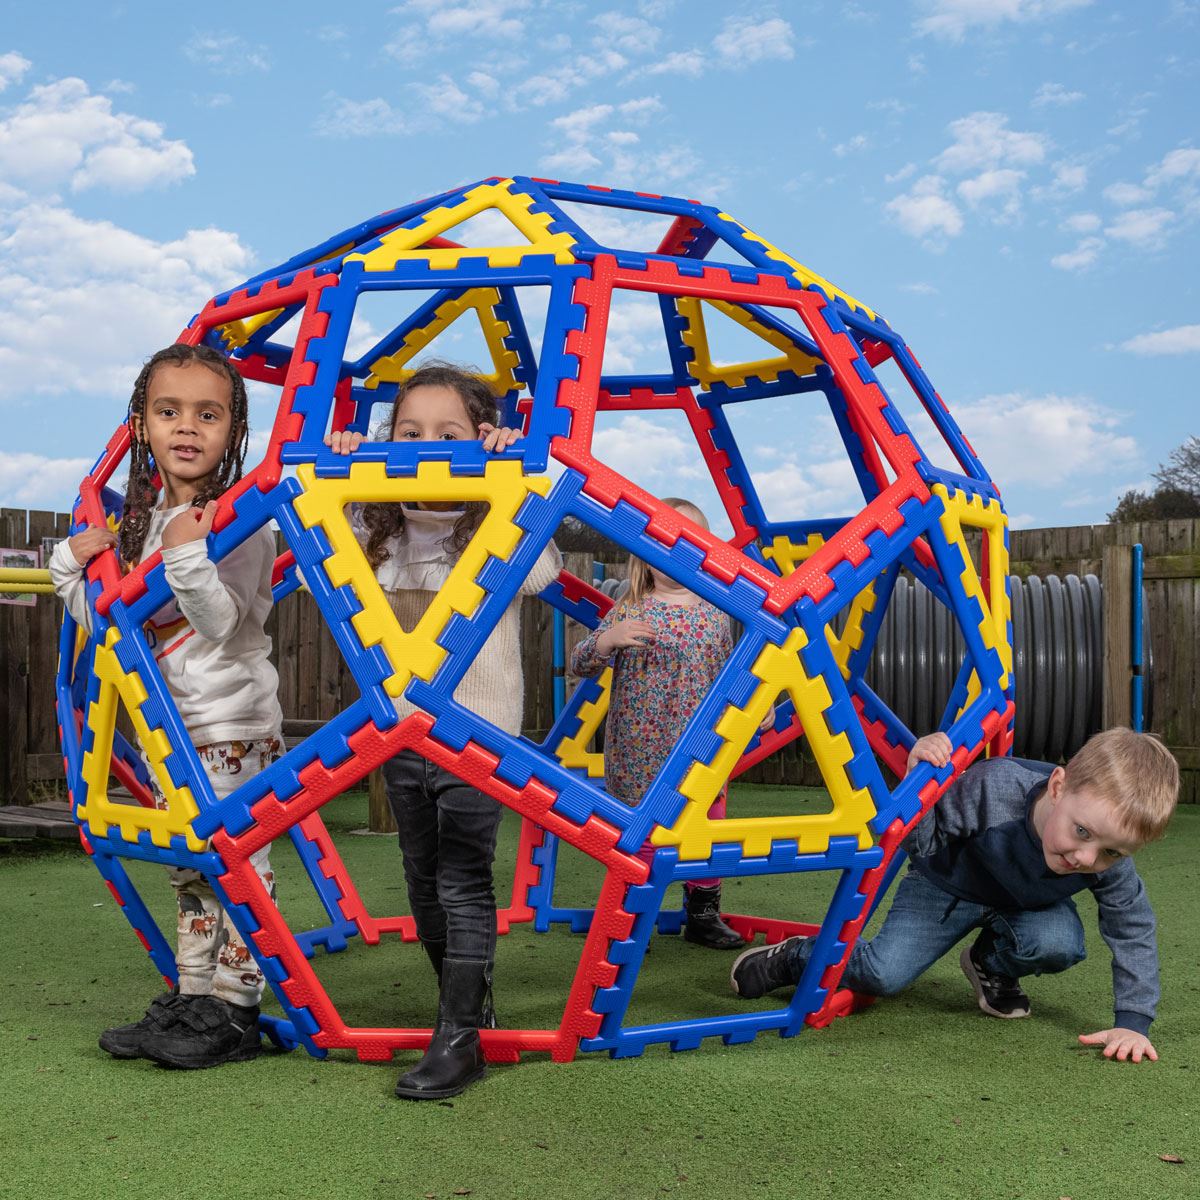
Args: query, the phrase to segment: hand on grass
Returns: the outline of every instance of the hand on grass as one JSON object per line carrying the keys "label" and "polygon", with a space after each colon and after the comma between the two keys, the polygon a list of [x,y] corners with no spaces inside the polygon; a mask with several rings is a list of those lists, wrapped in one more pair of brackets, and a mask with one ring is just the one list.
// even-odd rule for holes
{"label": "hand on grass", "polygon": [[1126,1028],[1116,1027],[1090,1034],[1079,1035],[1079,1043],[1089,1046],[1102,1046],[1104,1058],[1140,1063],[1144,1058],[1150,1061],[1157,1061],[1158,1055],[1148,1036]]}
{"label": "hand on grass", "polygon": [[937,732],[919,738],[910,751],[907,759],[906,774],[919,762],[925,762],[939,768],[949,763],[953,748],[949,738],[945,733]]}

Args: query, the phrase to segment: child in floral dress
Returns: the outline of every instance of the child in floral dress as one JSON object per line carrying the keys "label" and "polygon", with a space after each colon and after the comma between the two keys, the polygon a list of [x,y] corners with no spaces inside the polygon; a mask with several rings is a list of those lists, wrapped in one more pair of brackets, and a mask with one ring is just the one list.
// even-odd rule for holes
{"label": "child in floral dress", "polygon": [[[607,791],[630,805],[639,804],[732,652],[732,637],[727,615],[679,583],[637,558],[630,558],[630,590],[596,629],[574,649],[570,670],[580,677],[596,676],[612,664],[614,668],[605,738],[605,774]],[[708,948],[734,949],[744,941],[720,916],[720,879],[710,877],[685,884],[687,904],[686,940]],[[701,511],[688,501],[668,497],[664,502],[706,529],[709,524]],[[710,818],[724,818],[726,805],[724,788],[707,813]],[[656,848],[647,841],[638,854],[649,864]]]}

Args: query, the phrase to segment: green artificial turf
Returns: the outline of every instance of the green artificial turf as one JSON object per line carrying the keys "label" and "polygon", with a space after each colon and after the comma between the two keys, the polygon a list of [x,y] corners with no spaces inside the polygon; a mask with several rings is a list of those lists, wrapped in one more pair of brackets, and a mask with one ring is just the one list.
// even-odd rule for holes
{"label": "green artificial turf", "polygon": [[[895,1197],[1164,1198],[1200,1195],[1200,1037],[1200,924],[1195,920],[1200,811],[1182,810],[1167,839],[1138,856],[1159,916],[1165,998],[1154,1035],[1162,1060],[1140,1066],[1113,1064],[1076,1045],[1075,1036],[1111,1023],[1110,957],[1095,931],[1094,903],[1080,897],[1091,957],[1064,975],[1029,980],[1032,1019],[1006,1022],[982,1016],[951,954],[906,993],[823,1030],[729,1047],[714,1039],[686,1054],[655,1048],[636,1060],[584,1054],[568,1065],[535,1058],[490,1070],[487,1080],[449,1102],[416,1104],[392,1099],[395,1077],[416,1054],[399,1054],[394,1064],[361,1064],[346,1051],[319,1062],[298,1051],[204,1072],[174,1072],[108,1058],[95,1043],[104,1026],[138,1017],[160,982],[90,862],[79,851],[0,841],[0,1121],[0,1196],[35,1197],[475,1197],[480,1200],[634,1197]],[[437,996],[421,949],[393,942],[316,958],[319,975],[348,1022],[429,1024]],[[583,942],[580,936],[519,928],[499,942],[496,997],[501,1023],[531,1028],[555,1025]],[[740,1006],[727,987],[731,954],[700,950],[676,938],[657,938],[641,975],[628,1021],[639,1023],[729,1012]],[[381,915],[407,911],[394,839],[351,834],[365,822],[365,796],[352,794],[329,805],[323,815],[371,911]],[[727,881],[725,905],[730,910],[819,920],[833,885],[832,874]],[[296,929],[322,923],[321,909],[289,845],[274,855],[282,907]],[[600,878],[595,864],[563,848],[559,903],[593,903]],[[171,897],[161,868],[133,863],[134,878],[164,928],[171,928]],[[779,811],[798,796],[781,789],[740,787],[730,806],[738,815]],[[498,856],[500,896],[507,896],[517,823],[507,814]]]}

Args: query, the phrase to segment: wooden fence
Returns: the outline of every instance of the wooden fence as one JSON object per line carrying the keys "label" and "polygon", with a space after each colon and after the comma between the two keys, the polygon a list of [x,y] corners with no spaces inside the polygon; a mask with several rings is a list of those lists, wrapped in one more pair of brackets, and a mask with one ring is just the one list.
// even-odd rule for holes
{"label": "wooden fence", "polygon": [[[1197,616],[1200,609],[1200,520],[1016,531],[1010,539],[1013,573],[1096,574],[1118,582],[1106,590],[1109,685],[1106,694],[1106,723],[1128,722],[1128,546],[1141,541],[1145,552],[1145,585],[1154,660],[1154,728],[1174,751],[1184,770],[1183,801],[1200,802],[1200,719],[1197,712]],[[25,803],[32,782],[61,778],[53,689],[60,609],[58,601],[42,596],[33,609],[0,605],[0,802]],[[281,706],[288,720],[325,721],[354,701],[358,689],[309,594],[298,591],[279,603],[268,626],[279,666]],[[524,730],[538,738],[553,722],[552,609],[535,599],[527,599],[522,614],[525,695]],[[37,547],[43,537],[64,536],[69,518],[60,514],[0,509],[0,546]],[[820,776],[802,741],[759,765],[745,776],[746,781],[821,786]],[[567,555],[567,567],[585,578],[590,574],[592,555]],[[585,631],[567,621],[567,655]],[[624,564],[612,562],[609,573],[624,574]]]}

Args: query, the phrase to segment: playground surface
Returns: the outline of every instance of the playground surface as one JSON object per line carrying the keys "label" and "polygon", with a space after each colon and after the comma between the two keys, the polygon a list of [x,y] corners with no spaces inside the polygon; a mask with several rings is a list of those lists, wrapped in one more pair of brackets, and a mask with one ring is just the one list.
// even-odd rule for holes
{"label": "playground surface", "polygon": [[[204,1072],[169,1072],[142,1062],[115,1062],[95,1045],[100,1029],[136,1017],[162,984],[94,869],[77,846],[0,841],[0,1039],[0,1125],[5,1131],[0,1197],[150,1197],[229,1194],[275,1197],[598,1200],[614,1197],[850,1197],[1142,1199],[1194,1196],[1200,1186],[1200,925],[1194,918],[1200,809],[1180,809],[1166,838],[1137,857],[1159,918],[1164,1000],[1153,1034],[1161,1061],[1139,1067],[1106,1062],[1074,1039],[1111,1023],[1110,957],[1095,928],[1095,905],[1085,892],[1078,901],[1088,939],[1088,961],[1062,975],[1029,980],[1033,1017],[1009,1022],[983,1017],[951,954],[908,991],[824,1029],[727,1048],[717,1038],[679,1055],[657,1046],[635,1060],[584,1054],[569,1065],[529,1057],[517,1066],[492,1067],[485,1082],[442,1104],[397,1102],[391,1088],[411,1053],[390,1064],[362,1064],[346,1051],[319,1062],[298,1051]],[[436,1005],[435,981],[418,946],[392,942],[319,957],[316,970],[347,1018],[361,1024],[429,1024]],[[498,944],[496,1002],[502,1025],[543,1028],[556,1022],[583,942],[561,926],[543,935],[519,925]],[[732,957],[664,937],[655,940],[636,991],[629,1019],[639,1023],[730,1012],[739,1004],[728,989]],[[366,796],[351,792],[321,811],[371,911],[381,915],[408,911],[398,854],[392,837],[353,834],[366,823]],[[833,875],[729,880],[723,904],[728,910],[818,920],[828,902]],[[281,906],[297,930],[324,922],[315,896],[289,846],[274,854]],[[563,847],[558,902],[590,904],[600,883],[597,864]],[[135,862],[136,881],[164,930],[170,931],[172,899],[161,868]],[[516,846],[517,818],[506,813],[497,861],[497,893],[504,904]],[[730,811],[753,816],[774,789],[734,785]]]}

